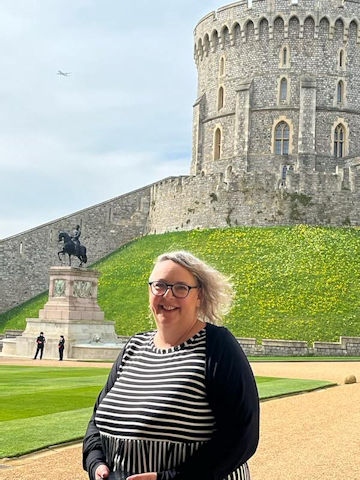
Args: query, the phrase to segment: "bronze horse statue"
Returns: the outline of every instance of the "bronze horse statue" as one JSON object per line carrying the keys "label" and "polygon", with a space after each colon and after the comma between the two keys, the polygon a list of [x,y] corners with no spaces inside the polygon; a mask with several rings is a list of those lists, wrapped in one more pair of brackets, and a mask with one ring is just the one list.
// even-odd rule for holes
{"label": "bronze horse statue", "polygon": [[64,241],[63,249],[58,252],[58,257],[61,263],[63,263],[64,257],[67,254],[69,257],[69,266],[71,266],[71,256],[75,256],[80,260],[79,268],[84,264],[82,263],[87,263],[86,247],[80,244],[77,246],[75,242],[71,238],[71,237],[68,233],[64,231],[59,231],[58,242]]}

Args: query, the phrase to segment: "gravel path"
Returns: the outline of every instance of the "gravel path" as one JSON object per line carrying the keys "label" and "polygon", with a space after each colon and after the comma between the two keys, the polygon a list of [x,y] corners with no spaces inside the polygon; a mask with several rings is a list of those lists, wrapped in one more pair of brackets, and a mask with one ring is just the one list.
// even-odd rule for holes
{"label": "gravel path", "polygon": [[[261,438],[258,450],[249,463],[253,480],[356,480],[360,478],[360,362],[270,363],[252,363],[253,370],[256,375],[293,378],[303,378],[327,380],[336,382],[338,386],[313,392],[267,401],[261,403]],[[86,480],[87,476],[81,466],[81,445],[75,444],[62,447],[53,447],[35,454],[15,459],[0,459],[0,480],[55,480],[59,479]],[[112,366],[109,364],[65,361],[61,364],[54,361],[44,360],[35,362],[31,360],[4,358],[0,357],[0,363],[31,365],[82,366]],[[355,375],[358,383],[348,385],[344,384],[345,377],[351,374]]]}

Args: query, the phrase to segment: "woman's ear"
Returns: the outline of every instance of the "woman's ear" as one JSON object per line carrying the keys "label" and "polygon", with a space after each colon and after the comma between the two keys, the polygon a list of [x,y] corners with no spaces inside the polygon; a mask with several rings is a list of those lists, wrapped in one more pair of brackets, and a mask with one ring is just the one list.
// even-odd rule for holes
{"label": "woman's ear", "polygon": [[197,291],[198,292],[197,299],[197,307],[201,307],[202,297],[202,292],[201,288],[198,288]]}

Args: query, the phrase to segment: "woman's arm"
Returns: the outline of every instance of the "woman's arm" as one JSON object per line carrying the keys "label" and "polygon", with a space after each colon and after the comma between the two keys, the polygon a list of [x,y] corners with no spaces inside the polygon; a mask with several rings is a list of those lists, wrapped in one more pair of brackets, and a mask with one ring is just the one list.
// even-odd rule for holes
{"label": "woman's arm", "polygon": [[95,417],[96,411],[100,403],[113,386],[117,378],[117,374],[123,355],[123,350],[119,355],[117,359],[114,363],[110,372],[106,383],[99,395],[95,404],[92,417],[89,422],[83,441],[83,467],[88,473],[90,479],[95,479],[95,471],[98,466],[102,464],[106,464],[105,455],[103,451],[99,431],[95,423]]}
{"label": "woman's arm", "polygon": [[194,455],[175,470],[158,473],[158,480],[216,480],[221,480],[245,462],[255,453],[259,438],[259,402],[256,384],[251,368],[243,351],[235,338],[227,329],[207,324],[207,357],[206,382],[209,402],[215,416],[217,430],[212,439],[201,447]]}

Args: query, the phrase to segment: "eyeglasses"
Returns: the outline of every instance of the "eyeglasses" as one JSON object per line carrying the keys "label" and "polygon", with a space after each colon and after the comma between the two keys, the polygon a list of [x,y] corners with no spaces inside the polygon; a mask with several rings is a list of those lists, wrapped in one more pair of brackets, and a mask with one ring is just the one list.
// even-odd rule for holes
{"label": "eyeglasses", "polygon": [[170,288],[171,289],[173,296],[177,298],[186,298],[189,294],[191,289],[201,288],[198,286],[190,286],[186,284],[181,283],[169,284],[163,281],[153,281],[148,283],[154,296],[164,296]]}

